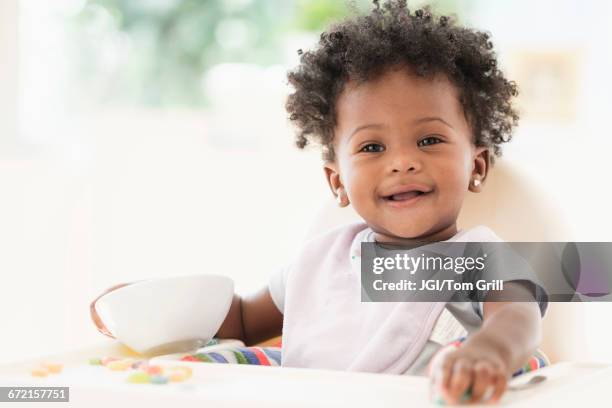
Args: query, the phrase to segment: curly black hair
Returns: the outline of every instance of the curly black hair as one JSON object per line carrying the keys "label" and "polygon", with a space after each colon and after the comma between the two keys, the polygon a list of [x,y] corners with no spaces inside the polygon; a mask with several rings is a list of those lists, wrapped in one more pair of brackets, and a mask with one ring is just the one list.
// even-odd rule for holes
{"label": "curly black hair", "polygon": [[495,154],[490,156],[492,164],[496,156],[501,156],[501,144],[511,140],[513,128],[517,125],[519,117],[512,105],[512,98],[518,95],[517,85],[512,81],[507,80],[497,66],[497,61],[489,33],[459,26],[455,16],[435,16],[428,5],[411,13],[405,0],[388,0],[382,7],[378,0],[373,0],[374,7],[369,14],[356,16],[334,24],[322,35],[315,50],[304,52],[299,50],[300,64],[288,73],[288,82],[296,90],[288,96],[285,106],[290,120],[297,127],[296,144],[300,149],[312,143],[321,145],[323,149],[323,160],[334,161],[334,153],[332,145],[336,120],[336,100],[349,80],[361,83],[380,75],[388,68],[403,64],[407,65],[421,77],[442,73],[460,90],[460,103],[473,132],[475,145],[489,148]]}

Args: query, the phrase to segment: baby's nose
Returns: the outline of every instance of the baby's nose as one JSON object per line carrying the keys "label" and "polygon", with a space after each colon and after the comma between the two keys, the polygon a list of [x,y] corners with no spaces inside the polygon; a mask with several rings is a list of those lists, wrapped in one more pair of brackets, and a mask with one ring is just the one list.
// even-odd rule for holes
{"label": "baby's nose", "polygon": [[402,172],[413,172],[417,171],[421,168],[421,164],[419,159],[414,155],[404,153],[400,153],[395,155],[392,159],[391,164],[391,169],[393,173]]}

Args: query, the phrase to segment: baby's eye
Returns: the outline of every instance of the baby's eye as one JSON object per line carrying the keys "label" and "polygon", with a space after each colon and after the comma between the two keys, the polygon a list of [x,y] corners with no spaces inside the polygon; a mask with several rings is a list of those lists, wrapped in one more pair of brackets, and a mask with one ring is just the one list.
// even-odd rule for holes
{"label": "baby's eye", "polygon": [[430,137],[427,137],[418,142],[418,145],[421,146],[426,146],[439,143],[441,142],[441,139],[437,137],[433,136],[428,136]]}
{"label": "baby's eye", "polygon": [[384,147],[382,145],[374,143],[371,143],[366,145],[360,149],[360,152],[367,152],[376,153],[384,151]]}

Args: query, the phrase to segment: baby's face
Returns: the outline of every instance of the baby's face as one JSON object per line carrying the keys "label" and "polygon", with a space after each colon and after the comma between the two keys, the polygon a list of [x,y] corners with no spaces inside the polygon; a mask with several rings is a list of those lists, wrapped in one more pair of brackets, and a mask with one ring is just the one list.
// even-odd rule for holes
{"label": "baby's face", "polygon": [[335,162],[326,163],[326,174],[333,190],[343,192],[356,211],[377,234],[377,241],[399,241],[403,239],[425,239],[440,240],[447,239],[456,233],[456,221],[467,190],[479,191],[481,187],[471,184],[475,177],[484,182],[488,166],[488,153],[485,148],[476,148],[472,141],[472,134],[459,101],[457,90],[446,77],[422,78],[411,75],[407,69],[390,70],[379,78],[357,86],[350,81],[337,100],[337,123],[334,136]]}

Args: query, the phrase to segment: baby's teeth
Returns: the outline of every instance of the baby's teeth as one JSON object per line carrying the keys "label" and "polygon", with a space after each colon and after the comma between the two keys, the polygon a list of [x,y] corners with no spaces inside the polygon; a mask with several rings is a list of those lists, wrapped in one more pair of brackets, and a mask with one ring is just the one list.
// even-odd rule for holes
{"label": "baby's teeth", "polygon": [[419,192],[415,191],[411,191],[409,192],[392,195],[392,199],[396,201],[401,201],[409,199],[419,195]]}

